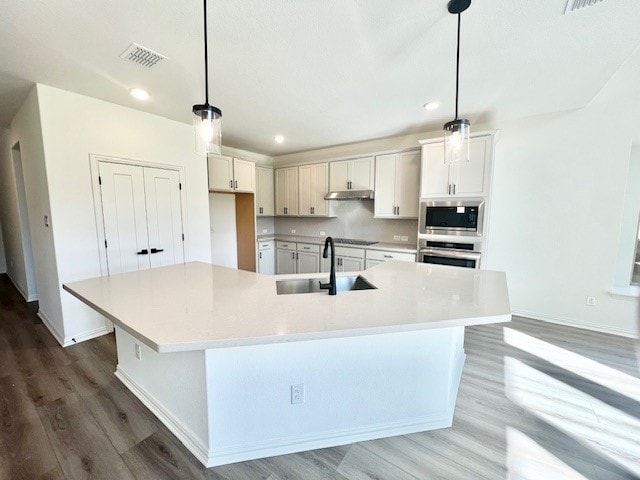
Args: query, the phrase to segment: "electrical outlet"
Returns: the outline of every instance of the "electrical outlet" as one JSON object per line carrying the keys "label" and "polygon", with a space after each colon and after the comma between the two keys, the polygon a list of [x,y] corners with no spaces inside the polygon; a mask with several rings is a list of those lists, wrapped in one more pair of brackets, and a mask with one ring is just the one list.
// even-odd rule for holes
{"label": "electrical outlet", "polygon": [[304,384],[299,384],[295,385],[291,385],[291,404],[299,404],[304,403]]}
{"label": "electrical outlet", "polygon": [[139,344],[135,344],[135,355],[138,360],[141,360],[141,355],[142,355],[141,351],[141,347]]}
{"label": "electrical outlet", "polygon": [[296,232],[295,228],[294,230],[293,228],[291,231],[291,234],[295,234]]}
{"label": "electrical outlet", "polygon": [[586,305],[591,306],[595,306],[596,304],[596,297],[591,296],[587,296],[586,299]]}
{"label": "electrical outlet", "polygon": [[407,242],[409,238],[407,237],[409,236],[401,236],[401,241]]}
{"label": "electrical outlet", "polygon": [[395,241],[399,241],[401,240],[401,236],[399,235],[394,235],[394,237],[393,237]]}
{"label": "electrical outlet", "polygon": [[325,236],[326,234],[326,232],[322,231],[320,231],[319,234],[321,236]]}

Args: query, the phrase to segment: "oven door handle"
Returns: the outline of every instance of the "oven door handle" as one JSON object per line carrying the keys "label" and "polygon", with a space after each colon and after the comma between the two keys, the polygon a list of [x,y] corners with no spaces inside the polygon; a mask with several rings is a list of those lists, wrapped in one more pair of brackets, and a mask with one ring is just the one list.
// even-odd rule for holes
{"label": "oven door handle", "polygon": [[454,258],[472,260],[478,260],[482,254],[478,252],[465,252],[453,250],[432,248],[428,248],[426,249],[421,249],[419,254],[426,254],[436,256]]}

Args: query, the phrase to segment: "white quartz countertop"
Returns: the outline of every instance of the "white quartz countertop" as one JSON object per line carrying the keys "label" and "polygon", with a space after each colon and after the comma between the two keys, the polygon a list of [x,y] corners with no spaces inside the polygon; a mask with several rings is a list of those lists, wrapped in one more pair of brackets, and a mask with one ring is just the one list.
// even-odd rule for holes
{"label": "white quartz countertop", "polygon": [[158,352],[172,352],[375,334],[503,322],[509,321],[511,317],[505,274],[501,272],[459,268],[419,263],[389,261],[360,273],[378,289],[343,292],[331,297],[327,292],[283,295],[276,295],[276,281],[288,278],[321,278],[328,281],[328,274],[279,275],[270,276],[198,262],[194,262],[97,278],[65,284],[64,289]]}
{"label": "white quartz countertop", "polygon": [[[369,245],[346,244],[335,242],[336,246],[352,248],[356,248],[370,250],[379,250],[390,251],[400,253],[406,253],[415,254],[417,250],[416,246],[406,243],[399,243],[379,242]],[[257,236],[257,242],[275,240],[290,242],[324,245],[325,237],[301,236],[296,235],[274,234],[261,234]]]}

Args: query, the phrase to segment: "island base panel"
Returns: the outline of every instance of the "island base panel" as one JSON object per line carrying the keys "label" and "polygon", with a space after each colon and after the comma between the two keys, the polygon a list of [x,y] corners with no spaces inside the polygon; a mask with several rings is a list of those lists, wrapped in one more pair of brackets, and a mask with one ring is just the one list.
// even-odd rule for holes
{"label": "island base panel", "polygon": [[[185,353],[160,353],[145,350],[140,361],[135,356],[135,339],[118,328],[119,378],[157,415],[202,463],[208,467],[253,459],[451,426],[456,397],[464,360],[463,342],[464,326],[432,330],[214,349],[203,351],[203,357],[177,358]],[[302,403],[293,403],[292,386],[303,385],[304,398]],[[147,379],[149,375],[178,387],[169,389]],[[197,430],[193,423],[196,418],[203,418],[205,428]],[[188,413],[179,408],[188,404]],[[201,409],[200,416],[191,410]]]}

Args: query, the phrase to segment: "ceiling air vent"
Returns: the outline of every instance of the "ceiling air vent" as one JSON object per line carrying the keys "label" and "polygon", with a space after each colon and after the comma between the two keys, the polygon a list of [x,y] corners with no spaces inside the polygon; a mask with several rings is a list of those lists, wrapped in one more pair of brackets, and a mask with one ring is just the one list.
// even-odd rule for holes
{"label": "ceiling air vent", "polygon": [[160,60],[168,58],[166,56],[140,45],[133,43],[119,56],[122,58],[135,63],[141,66],[149,68],[155,66]]}
{"label": "ceiling air vent", "polygon": [[584,7],[588,6],[592,6],[601,2],[603,0],[568,0],[567,6],[565,12],[567,14],[573,11],[578,10]]}

